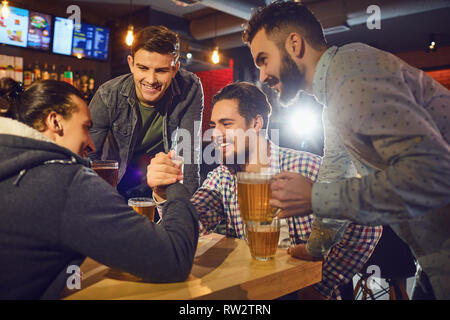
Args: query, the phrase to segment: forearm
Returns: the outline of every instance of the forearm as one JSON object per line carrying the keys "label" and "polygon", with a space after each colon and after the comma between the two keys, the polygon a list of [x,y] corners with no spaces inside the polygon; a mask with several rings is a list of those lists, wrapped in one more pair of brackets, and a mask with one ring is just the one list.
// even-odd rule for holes
{"label": "forearm", "polygon": [[315,183],[312,192],[312,205],[316,216],[343,219],[348,219],[360,224],[377,225],[401,222],[411,217],[423,215],[431,210],[445,206],[449,203],[450,195],[450,159],[447,154],[431,155],[418,158],[404,159],[382,171],[377,171],[361,178],[353,178],[331,183]]}
{"label": "forearm", "polygon": [[184,187],[177,184],[168,188],[168,200],[165,207],[166,211],[163,222],[157,225],[153,223],[143,216],[139,215],[124,203],[120,195],[116,192],[100,178],[94,175],[89,176],[85,174],[80,176],[70,189],[65,211],[62,215],[61,230],[62,243],[75,251],[92,258],[106,265],[121,269],[153,282],[160,282],[183,281],[188,275],[192,266],[198,238],[198,221],[195,209],[189,201],[188,191]]}

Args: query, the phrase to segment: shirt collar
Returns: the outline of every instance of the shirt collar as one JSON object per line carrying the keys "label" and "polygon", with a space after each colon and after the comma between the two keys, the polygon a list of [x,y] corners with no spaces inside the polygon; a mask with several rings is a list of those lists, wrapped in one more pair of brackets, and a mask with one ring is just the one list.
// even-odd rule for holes
{"label": "shirt collar", "polygon": [[[267,139],[270,149],[270,158],[269,160],[270,164],[269,168],[269,172],[274,173],[276,174],[280,172],[280,147],[271,141],[271,140]],[[230,171],[231,172],[235,174],[240,171],[241,171],[240,166],[236,165],[225,165]]]}
{"label": "shirt collar", "polygon": [[326,106],[326,80],[327,72],[333,58],[338,50],[338,46],[332,46],[325,51],[322,55],[317,64],[313,79],[313,93],[316,98],[318,102]]}

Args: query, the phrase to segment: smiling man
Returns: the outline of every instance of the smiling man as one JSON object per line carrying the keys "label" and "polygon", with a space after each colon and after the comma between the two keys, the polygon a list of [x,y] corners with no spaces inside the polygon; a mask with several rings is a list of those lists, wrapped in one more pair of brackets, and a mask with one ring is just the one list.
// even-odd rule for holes
{"label": "smiling man", "polygon": [[[268,138],[266,133],[272,109],[265,94],[255,85],[245,82],[236,82],[223,87],[213,98],[210,126],[214,143],[220,154],[221,165],[210,172],[204,182],[191,199],[198,213],[202,233],[213,231],[227,236],[245,239],[244,227],[237,198],[237,173],[242,171],[251,172],[259,172],[263,170],[269,170],[273,172],[283,172],[285,178],[301,175],[316,181],[322,158],[311,153],[280,147]],[[300,299],[341,299],[340,287],[350,281],[369,258],[375,247],[381,234],[381,229],[376,227],[360,226],[352,224],[347,235],[323,257],[322,281],[316,285],[305,288],[298,292]],[[290,245],[288,253],[295,257],[299,257],[305,242],[310,237],[312,214],[303,218],[291,217],[281,220],[280,246]],[[182,179],[181,173],[165,154],[158,154],[150,163],[148,181],[152,187],[161,186],[154,191],[156,196],[168,185]]]}
{"label": "smiling man", "polygon": [[114,159],[119,161],[119,180],[118,191],[126,198],[137,196],[151,196],[151,190],[145,182],[147,165],[152,157],[159,152],[168,152],[176,147],[176,134],[178,129],[185,129],[190,133],[191,141],[190,150],[184,150],[184,182],[192,194],[199,185],[199,162],[201,137],[201,123],[203,108],[203,91],[200,79],[193,74],[180,68],[179,58],[180,50],[179,36],[163,26],[150,26],[142,30],[137,34],[132,46],[128,61],[131,73],[113,79],[104,84],[98,89],[89,106],[92,114],[93,126],[90,131],[97,150],[90,158]]}
{"label": "smiling man", "polygon": [[301,90],[311,94],[324,106],[323,115],[325,134],[324,158],[317,182],[313,183],[301,176],[273,183],[271,204],[282,209],[281,217],[309,215],[312,209],[319,219],[345,219],[364,225],[389,225],[402,240],[408,244],[418,262],[414,299],[450,299],[450,217],[450,133],[448,124],[450,95],[448,90],[423,72],[409,65],[392,54],[361,43],[350,43],[341,47],[327,46],[320,23],[307,7],[298,2],[276,1],[252,14],[244,33],[243,41],[248,44],[260,74],[260,79],[278,91],[282,100],[289,101]]}

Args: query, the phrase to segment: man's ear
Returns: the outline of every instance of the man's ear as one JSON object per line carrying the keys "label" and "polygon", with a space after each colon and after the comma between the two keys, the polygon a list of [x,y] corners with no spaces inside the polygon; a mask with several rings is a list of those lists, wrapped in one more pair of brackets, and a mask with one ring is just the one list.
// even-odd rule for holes
{"label": "man's ear", "polygon": [[130,72],[133,72],[134,62],[134,60],[132,56],[130,55],[127,56],[127,60],[130,70]]}
{"label": "man's ear", "polygon": [[173,67],[174,68],[174,72],[172,77],[173,79],[176,75],[179,69],[180,65],[180,61],[177,61]]}
{"label": "man's ear", "polygon": [[261,115],[257,115],[254,122],[254,128],[257,133],[259,133],[261,129],[262,129],[264,125],[264,121]]}
{"label": "man's ear", "polygon": [[300,34],[296,32],[291,32],[286,39],[285,46],[287,53],[293,57],[302,58],[304,54],[305,48],[305,43],[303,38]]}
{"label": "man's ear", "polygon": [[45,131],[49,131],[51,133],[61,136],[63,135],[63,129],[62,118],[59,114],[54,111],[51,111],[47,116],[45,120],[45,123],[46,127]]}

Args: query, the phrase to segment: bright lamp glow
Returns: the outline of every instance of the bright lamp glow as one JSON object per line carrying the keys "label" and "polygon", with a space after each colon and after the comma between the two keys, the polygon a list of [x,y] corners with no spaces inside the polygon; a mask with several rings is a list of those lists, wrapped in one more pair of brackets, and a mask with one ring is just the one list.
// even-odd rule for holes
{"label": "bright lamp glow", "polygon": [[10,10],[8,5],[8,1],[2,1],[1,14],[2,18],[7,19],[9,16]]}
{"label": "bright lamp glow", "polygon": [[216,47],[213,52],[211,58],[211,59],[214,64],[218,64],[220,62],[219,51],[218,47]]}
{"label": "bright lamp glow", "polygon": [[129,46],[131,46],[134,40],[133,29],[135,28],[131,25],[130,25],[127,32],[126,39],[126,44]]}
{"label": "bright lamp glow", "polygon": [[290,126],[298,135],[302,137],[311,136],[315,134],[317,129],[320,124],[320,119],[318,115],[307,108],[297,111],[290,120]]}

